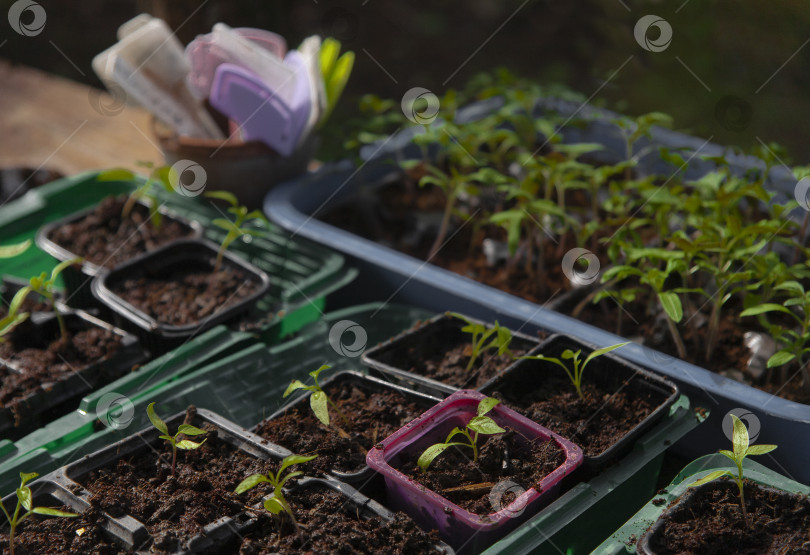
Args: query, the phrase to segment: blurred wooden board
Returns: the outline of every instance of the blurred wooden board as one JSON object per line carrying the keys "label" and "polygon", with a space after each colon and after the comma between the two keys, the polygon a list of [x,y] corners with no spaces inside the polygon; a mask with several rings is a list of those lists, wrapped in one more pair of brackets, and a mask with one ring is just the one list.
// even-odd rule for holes
{"label": "blurred wooden board", "polygon": [[163,164],[163,158],[151,133],[149,112],[139,107],[126,106],[123,101],[105,92],[25,66],[14,65],[0,59],[0,168],[25,166],[33,168],[42,167],[70,175],[86,170],[113,167],[124,167],[136,169],[135,161],[149,161],[158,164]]}

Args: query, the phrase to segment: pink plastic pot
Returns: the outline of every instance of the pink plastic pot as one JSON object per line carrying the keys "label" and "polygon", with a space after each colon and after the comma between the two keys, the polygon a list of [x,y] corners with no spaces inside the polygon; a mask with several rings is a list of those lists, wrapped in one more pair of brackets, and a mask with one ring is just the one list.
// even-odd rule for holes
{"label": "pink plastic pot", "polygon": [[[566,452],[565,462],[532,487],[523,492],[508,505],[493,513],[480,515],[469,512],[411,479],[397,469],[405,457],[417,458],[424,449],[435,443],[443,441],[454,426],[463,426],[475,415],[478,403],[487,396],[475,391],[460,390],[433,407],[376,445],[367,455],[367,465],[384,476],[389,508],[403,511],[426,529],[437,529],[442,538],[460,553],[479,552],[526,520],[559,496],[560,482],[583,462],[583,454],[578,446],[501,404],[497,405],[488,415],[502,427],[515,430],[522,437],[554,441]],[[510,486],[507,481],[492,488],[497,497],[497,488]]]}

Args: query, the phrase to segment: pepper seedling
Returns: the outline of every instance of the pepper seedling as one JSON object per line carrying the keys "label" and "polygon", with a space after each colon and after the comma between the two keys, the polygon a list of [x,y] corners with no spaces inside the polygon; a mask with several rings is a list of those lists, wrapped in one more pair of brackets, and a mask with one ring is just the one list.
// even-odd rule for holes
{"label": "pepper seedling", "polygon": [[761,455],[772,451],[778,447],[772,444],[751,445],[748,431],[744,423],[735,415],[731,414],[733,422],[733,451],[721,450],[719,452],[733,461],[737,468],[737,476],[727,470],[717,470],[692,483],[689,487],[696,487],[707,483],[724,476],[729,476],[734,480],[738,487],[741,508],[746,529],[751,527],[745,504],[744,491],[744,483],[743,460],[750,455]]}
{"label": "pepper seedling", "polygon": [[[159,229],[162,223],[162,217],[159,211],[160,202],[153,190],[153,185],[158,184],[170,193],[174,191],[169,176],[172,168],[168,166],[157,167],[151,162],[137,161],[136,165],[150,170],[146,180],[131,193],[122,207],[121,218],[128,219],[137,202],[143,198],[147,203],[149,211],[149,219],[155,228]],[[132,181],[136,177],[133,171],[121,168],[117,168],[104,171],[98,175],[98,181]]]}
{"label": "pepper seedling", "polygon": [[0,322],[0,337],[4,336],[11,332],[13,328],[25,321],[30,314],[19,311],[29,292],[34,292],[44,297],[50,301],[60,329],[60,338],[62,343],[67,343],[69,337],[67,328],[64,319],[55,302],[55,281],[65,268],[82,262],[83,258],[74,258],[60,263],[53,268],[49,278],[46,272],[29,279],[29,285],[22,288],[16,293],[9,305],[8,313]]}
{"label": "pepper seedling", "polygon": [[[0,498],[0,506],[10,526],[9,537],[9,552],[14,555],[14,538],[17,527],[32,514],[37,514],[46,516],[65,517],[78,517],[77,513],[66,512],[46,507],[33,507],[33,496],[31,490],[25,483],[37,477],[39,473],[24,473],[20,472],[21,485],[16,489],[17,503],[13,515],[8,512]],[[26,512],[20,515],[20,508],[23,508]]]}
{"label": "pepper seedling", "polygon": [[[448,312],[447,314],[466,322],[467,325],[460,330],[471,335],[471,354],[466,369],[468,371],[472,369],[476,361],[480,355],[491,349],[497,349],[497,354],[500,355],[507,353],[512,356],[509,346],[512,339],[512,335],[509,329],[500,326],[497,321],[491,328],[487,328],[484,324],[477,323],[458,313]],[[488,344],[485,342],[492,337]]]}
{"label": "pepper seedling", "polygon": [[580,399],[584,400],[584,396],[582,392],[582,379],[585,368],[591,360],[630,343],[630,341],[610,346],[593,351],[584,361],[580,361],[581,349],[574,351],[566,348],[560,357],[565,360],[571,360],[572,369],[564,362],[558,358],[554,357],[548,357],[544,355],[535,355],[519,357],[522,359],[544,361],[551,362],[563,368],[575,387],[575,388]]}
{"label": "pepper seedling", "polygon": [[248,211],[247,207],[240,205],[236,196],[229,192],[225,191],[214,191],[205,193],[206,197],[225,201],[231,205],[227,210],[234,215],[234,222],[225,218],[217,218],[212,220],[212,224],[224,230],[227,233],[222,242],[218,251],[215,266],[213,271],[216,272],[221,268],[224,253],[233,242],[238,238],[246,235],[251,236],[260,236],[264,234],[257,230],[242,227],[245,222],[252,220],[258,220],[267,223],[267,219],[260,210]]}
{"label": "pepper seedling", "polygon": [[[493,397],[487,397],[479,402],[476,416],[471,418],[464,428],[455,427],[448,435],[445,442],[432,445],[421,454],[417,461],[417,465],[422,472],[426,472],[431,463],[448,448],[453,446],[470,447],[473,452],[473,463],[477,462],[479,452],[478,445],[479,434],[492,435],[507,432],[502,428],[491,418],[485,415],[501,402]],[[454,442],[450,441],[458,435],[462,435],[468,442]]]}
{"label": "pepper seedling", "polygon": [[278,470],[274,475],[271,471],[267,475],[259,474],[251,475],[240,483],[235,490],[235,494],[240,494],[251,489],[261,483],[265,482],[270,483],[273,488],[273,496],[264,501],[263,505],[267,511],[277,516],[284,512],[289,516],[297,531],[300,529],[291,507],[283,494],[282,489],[289,480],[304,473],[300,471],[296,471],[283,475],[284,471],[290,466],[304,463],[315,459],[318,455],[307,456],[292,454],[283,459]]}
{"label": "pepper seedling", "polygon": [[147,408],[147,413],[152,425],[163,434],[158,437],[168,442],[172,448],[172,461],[171,474],[175,477],[177,449],[188,450],[194,450],[199,448],[207,439],[198,443],[187,439],[181,440],[177,440],[178,436],[182,434],[190,436],[202,435],[208,432],[189,424],[180,424],[177,433],[173,436],[169,435],[167,424],[157,416],[154,410],[155,402],[151,402]]}
{"label": "pepper seedling", "polygon": [[339,408],[327,395],[322,389],[319,384],[318,379],[319,374],[323,371],[332,368],[328,365],[322,365],[320,368],[309,373],[309,375],[315,380],[315,385],[307,385],[296,379],[292,380],[288,387],[283,394],[283,398],[287,397],[296,390],[303,389],[311,392],[310,399],[310,405],[315,416],[326,426],[330,426],[330,418],[327,405],[331,405],[341,418],[346,426],[350,427],[350,422]]}

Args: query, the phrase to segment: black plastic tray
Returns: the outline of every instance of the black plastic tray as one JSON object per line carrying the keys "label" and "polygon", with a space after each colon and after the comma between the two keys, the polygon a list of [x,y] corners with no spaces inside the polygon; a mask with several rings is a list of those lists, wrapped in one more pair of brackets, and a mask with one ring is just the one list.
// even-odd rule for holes
{"label": "black plastic tray", "polygon": [[[440,398],[395,384],[355,371],[347,370],[335,373],[319,383],[325,391],[331,386],[346,382],[353,382],[358,383],[365,388],[378,391],[387,390],[399,392],[408,399],[425,406],[426,409],[438,403]],[[350,473],[334,470],[330,471],[332,476],[365,492],[373,492],[378,484],[373,483],[381,478],[365,464],[359,471]],[[308,402],[310,391],[293,398],[291,402],[279,409],[255,427],[254,431],[259,429],[264,423],[284,415],[288,410]]]}
{"label": "black plastic tray", "polygon": [[[668,413],[670,406],[681,396],[677,386],[669,380],[645,370],[623,359],[611,351],[592,360],[587,366],[583,376],[583,382],[624,389],[630,393],[636,392],[649,394],[654,403],[657,399],[657,408],[618,441],[596,456],[585,455],[584,469],[601,470],[630,451],[636,439]],[[523,359],[517,361],[514,365],[479,388],[482,393],[489,395],[500,390],[505,383],[516,382],[526,391],[532,390],[550,372],[565,374],[561,368],[550,362]],[[564,350],[569,349],[573,351],[581,349],[580,359],[584,360],[596,347],[562,334],[554,334],[532,351],[530,355],[542,355],[559,358]],[[505,398],[504,402],[513,409],[523,414],[523,407],[511,400]]]}
{"label": "black plastic tray", "polygon": [[[72,266],[65,269],[61,274],[66,290],[66,302],[73,307],[86,309],[100,306],[97,300],[92,294],[90,285],[93,278],[97,275],[106,273],[110,270],[88,261],[84,261],[80,266]],[[78,255],[57,244],[49,238],[55,229],[79,221],[95,210],[95,206],[79,211],[44,225],[38,231],[35,238],[37,246],[61,262],[77,257]],[[164,224],[166,220],[178,222],[190,231],[189,238],[202,237],[202,226],[197,222],[182,217],[164,206],[160,206],[158,210],[164,218]],[[147,204],[141,201],[137,203],[148,208]]]}
{"label": "black plastic tray", "polygon": [[[436,341],[435,337],[441,337],[449,348],[453,348],[463,343],[469,343],[469,335],[460,330],[466,324],[461,320],[444,313],[434,316],[428,321],[404,332],[364,352],[362,362],[382,377],[410,388],[443,398],[461,389],[428,377],[422,376],[396,366],[396,362],[387,362],[402,360],[402,353],[408,350],[411,345]],[[527,351],[540,344],[539,339],[511,330],[513,339],[509,346],[519,345]],[[468,318],[474,323],[486,324],[479,320]]]}
{"label": "black plastic tray", "polygon": [[116,295],[112,290],[111,284],[145,274],[164,275],[172,268],[193,262],[213,267],[218,248],[213,242],[202,239],[187,239],[170,243],[146,254],[133,258],[105,274],[99,274],[93,280],[91,289],[94,296],[113,313],[113,318],[116,324],[137,335],[154,354],[161,354],[180,345],[192,337],[219,324],[228,324],[250,312],[257,300],[268,293],[271,285],[269,276],[263,271],[238,256],[226,251],[223,258],[224,264],[240,268],[259,284],[259,288],[251,295],[225,309],[220,310],[198,323],[179,326],[161,323]]}
{"label": "black plastic tray", "polygon": [[[139,344],[137,338],[82,311],[63,312],[66,327],[75,329],[81,325],[88,324],[106,329],[122,337],[122,342],[118,350],[110,357],[76,370],[64,379],[50,383],[42,383],[42,390],[27,395],[15,409],[0,406],[0,438],[15,440],[40,427],[56,417],[67,413],[76,408],[81,398],[94,389],[126,374],[132,367],[145,361],[148,357]],[[29,333],[53,333],[58,324],[55,316],[51,313],[39,313],[40,318],[32,323],[33,329],[25,331]],[[5,365],[11,372],[24,373],[25,369],[20,367],[13,361],[0,360],[0,364]],[[38,331],[49,328],[47,332]]]}

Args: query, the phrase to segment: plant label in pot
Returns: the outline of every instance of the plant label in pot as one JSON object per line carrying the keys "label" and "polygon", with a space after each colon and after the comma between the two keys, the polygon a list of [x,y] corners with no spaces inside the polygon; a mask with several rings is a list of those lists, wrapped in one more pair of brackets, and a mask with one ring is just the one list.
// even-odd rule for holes
{"label": "plant label in pot", "polygon": [[444,540],[460,552],[476,552],[509,532],[558,496],[561,481],[582,463],[582,452],[578,446],[513,411],[478,392],[461,389],[375,446],[367,456],[368,465],[384,476],[390,508],[404,511],[427,529],[437,529]]}

